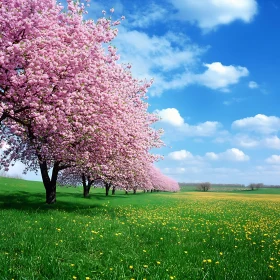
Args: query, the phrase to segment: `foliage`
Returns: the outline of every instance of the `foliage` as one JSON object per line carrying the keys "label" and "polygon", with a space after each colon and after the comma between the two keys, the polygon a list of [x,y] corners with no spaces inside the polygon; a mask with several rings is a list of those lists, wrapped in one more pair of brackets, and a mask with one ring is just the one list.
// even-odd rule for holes
{"label": "foliage", "polygon": [[253,191],[253,190],[257,190],[264,187],[264,184],[262,183],[252,183],[250,184],[249,184],[247,188]]}
{"label": "foliage", "polygon": [[207,182],[202,183],[198,184],[196,188],[198,191],[202,191],[204,192],[209,191],[211,187],[211,183]]}

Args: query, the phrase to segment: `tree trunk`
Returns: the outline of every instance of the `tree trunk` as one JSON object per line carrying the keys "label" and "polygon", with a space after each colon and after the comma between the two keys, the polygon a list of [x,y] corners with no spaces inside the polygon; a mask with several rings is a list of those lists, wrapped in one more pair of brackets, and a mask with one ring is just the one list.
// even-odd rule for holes
{"label": "tree trunk", "polygon": [[84,198],[89,197],[90,185],[89,187],[86,181],[86,177],[84,173],[82,173],[82,177],[83,189],[83,194]]}
{"label": "tree trunk", "polygon": [[110,195],[109,194],[109,192],[111,185],[111,183],[105,183],[106,192],[106,196]]}
{"label": "tree trunk", "polygon": [[112,191],[112,195],[115,195],[115,188],[116,190],[115,186],[113,186]]}
{"label": "tree trunk", "polygon": [[136,194],[136,189],[133,189],[133,194]]}
{"label": "tree trunk", "polygon": [[126,190],[125,189],[125,194],[128,195],[128,191]]}
{"label": "tree trunk", "polygon": [[46,192],[46,203],[48,204],[52,204],[56,202],[56,183],[59,170],[59,162],[55,162],[53,167],[51,180],[48,173],[48,169],[46,161],[39,162],[41,174],[43,182]]}
{"label": "tree trunk", "polygon": [[85,177],[87,176],[83,173],[82,172],[82,176],[83,190],[83,194],[84,198],[85,198],[89,197],[89,193],[92,185],[94,181],[95,180],[91,180],[90,176]]}

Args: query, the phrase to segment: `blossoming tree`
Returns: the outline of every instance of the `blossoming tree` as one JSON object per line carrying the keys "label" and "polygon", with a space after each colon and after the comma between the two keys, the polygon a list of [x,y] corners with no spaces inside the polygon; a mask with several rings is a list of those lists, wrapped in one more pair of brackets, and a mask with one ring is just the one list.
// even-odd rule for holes
{"label": "blossoming tree", "polygon": [[46,203],[56,202],[56,184],[58,175],[61,170],[74,167],[80,170],[96,170],[100,175],[114,174],[120,164],[118,157],[124,158],[128,161],[137,158],[144,160],[154,158],[147,151],[152,148],[161,146],[160,132],[153,130],[150,125],[158,119],[147,112],[146,93],[151,83],[134,79],[128,67],[117,64],[118,56],[115,48],[109,45],[106,52],[103,45],[110,42],[117,34],[116,26],[120,21],[113,22],[109,19],[101,18],[96,21],[84,20],[85,7],[78,1],[67,0],[68,5],[66,10],[54,0],[3,0],[0,4],[0,110],[1,140],[9,145],[0,161],[7,170],[11,161],[20,160],[31,170],[40,170],[46,193]]}

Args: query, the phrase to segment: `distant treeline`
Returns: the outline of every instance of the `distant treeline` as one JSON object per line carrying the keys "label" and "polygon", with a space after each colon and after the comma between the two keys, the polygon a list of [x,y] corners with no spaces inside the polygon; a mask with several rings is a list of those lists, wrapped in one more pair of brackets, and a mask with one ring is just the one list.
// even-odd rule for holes
{"label": "distant treeline", "polygon": [[[223,187],[240,188],[244,188],[247,186],[243,184],[212,184],[212,186]],[[188,187],[193,186],[197,186],[201,184],[202,183],[194,183],[180,182],[179,185],[181,187],[185,186]],[[262,188],[280,188],[280,185],[263,185]]]}

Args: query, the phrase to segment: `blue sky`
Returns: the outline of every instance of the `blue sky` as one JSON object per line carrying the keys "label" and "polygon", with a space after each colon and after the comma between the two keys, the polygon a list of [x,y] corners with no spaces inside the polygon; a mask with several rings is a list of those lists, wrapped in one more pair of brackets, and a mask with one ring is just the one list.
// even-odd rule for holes
{"label": "blue sky", "polygon": [[[126,18],[119,27],[119,34],[113,43],[119,50],[122,62],[132,63],[132,73],[139,78],[154,79],[154,83],[149,92],[150,111],[160,115],[161,121],[156,125],[166,130],[163,139],[167,146],[157,151],[166,158],[157,164],[163,173],[181,182],[194,182],[209,181],[213,183],[241,183],[262,182],[266,184],[280,184],[280,132],[279,92],[280,38],[277,31],[280,27],[280,2],[265,0],[181,0],[147,1],[109,0],[105,1],[92,1],[87,17],[96,19],[102,15],[101,11],[106,10],[108,16],[110,8],[115,8],[113,19],[119,19],[123,14]],[[17,172],[21,167],[19,163],[10,173]],[[34,175],[28,174],[25,178],[34,179]]]}

